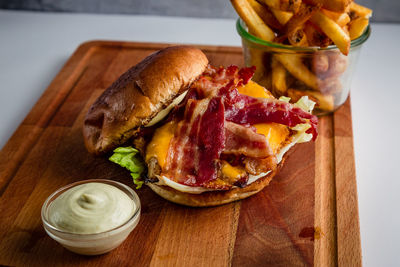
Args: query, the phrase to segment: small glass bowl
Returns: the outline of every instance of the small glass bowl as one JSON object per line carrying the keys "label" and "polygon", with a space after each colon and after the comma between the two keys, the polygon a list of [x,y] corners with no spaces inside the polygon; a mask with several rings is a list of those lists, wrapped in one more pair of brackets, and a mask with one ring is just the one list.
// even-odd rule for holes
{"label": "small glass bowl", "polygon": [[236,25],[237,30],[242,39],[242,44],[245,62],[246,66],[256,66],[256,71],[253,80],[271,91],[275,97],[286,96],[291,97],[291,102],[295,102],[302,96],[307,95],[316,102],[316,106],[314,110],[314,114],[321,115],[332,113],[345,102],[348,97],[351,83],[351,79],[357,62],[361,46],[369,37],[371,31],[369,25],[360,37],[352,41],[348,56],[343,55],[334,44],[325,48],[315,47],[299,47],[270,42],[261,39],[249,33],[244,22],[239,18]]}
{"label": "small glass bowl", "polygon": [[[59,189],[49,196],[43,204],[41,212],[41,216],[44,228],[48,235],[67,249],[73,252],[84,255],[96,255],[103,254],[110,251],[119,246],[136,226],[139,222],[141,209],[140,200],[137,194],[129,187],[121,183],[115,181],[102,179],[91,179],[73,183]],[[136,206],[136,210],[130,219],[122,225],[104,232],[89,234],[77,234],[64,231],[51,224],[48,218],[48,209],[52,202],[59,196],[66,191],[78,185],[89,183],[91,182],[104,183],[115,187],[121,190],[129,196]]]}

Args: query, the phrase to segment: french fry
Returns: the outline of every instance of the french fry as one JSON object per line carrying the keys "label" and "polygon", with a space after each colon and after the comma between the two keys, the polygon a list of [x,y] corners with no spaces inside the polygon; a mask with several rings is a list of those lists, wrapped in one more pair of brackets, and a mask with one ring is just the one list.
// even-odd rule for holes
{"label": "french fry", "polygon": [[326,79],[339,78],[346,70],[348,61],[347,57],[343,55],[339,52],[327,51],[329,52],[319,53],[314,56],[311,62],[312,69],[318,78],[323,80]]}
{"label": "french fry", "polygon": [[349,53],[350,47],[350,42],[351,42],[350,38],[342,28],[336,23],[331,19],[322,13],[323,12],[318,11],[311,17],[310,21],[319,27],[333,42],[339,49],[342,53],[346,55]]}
{"label": "french fry", "polygon": [[281,0],[281,4],[282,8],[281,9],[285,11],[290,11],[296,14],[299,10],[300,6],[302,2],[302,0]]}
{"label": "french fry", "polygon": [[344,25],[346,26],[341,27],[344,32],[345,32],[347,36],[351,36],[349,34],[349,29],[348,25]]}
{"label": "french fry", "polygon": [[322,110],[327,111],[333,111],[334,107],[334,99],[332,95],[324,95],[319,92],[309,90],[303,91],[292,89],[288,89],[287,92],[288,97],[290,97],[292,102],[296,102],[303,96],[307,96],[312,100],[316,102],[316,107]]}
{"label": "french fry", "polygon": [[284,67],[295,77],[311,88],[315,90],[318,90],[318,83],[319,83],[318,79],[303,63],[301,59],[301,55],[289,54],[279,54],[275,55],[275,56]]}
{"label": "french fry", "polygon": [[307,37],[302,27],[300,27],[297,29],[288,36],[288,40],[291,45],[296,46],[303,47],[307,47],[308,45]]}
{"label": "french fry", "polygon": [[347,25],[350,21],[350,16],[346,13],[342,13],[335,21],[338,25],[343,27]]}
{"label": "french fry", "polygon": [[345,12],[352,1],[353,0],[303,0],[305,3],[313,5],[321,4],[324,9],[330,10],[335,12],[339,12],[341,13]]}
{"label": "french fry", "polygon": [[285,39],[292,34],[301,27],[303,27],[304,23],[312,17],[314,13],[315,13],[320,9],[320,5],[315,6],[311,6],[303,4],[302,4],[300,8],[298,13],[293,16],[292,17],[286,24],[281,33],[278,39]]}
{"label": "french fry", "polygon": [[300,7],[302,0],[258,0],[261,2],[268,6],[268,7],[284,11],[288,11],[292,12],[297,13]]}
{"label": "french fry", "polygon": [[319,77],[323,75],[324,73],[328,71],[329,67],[329,59],[328,55],[324,52],[317,52],[313,55],[312,62],[312,69],[315,74]]}
{"label": "french fry", "polygon": [[263,77],[261,77],[258,81],[257,79],[257,83],[265,88],[272,88],[272,77],[271,72],[266,73]]}
{"label": "french fry", "polygon": [[331,52],[328,54],[329,62],[329,68],[324,79],[328,77],[337,77],[344,73],[347,67],[348,60],[347,57],[338,52]]}
{"label": "french fry", "polygon": [[279,0],[261,0],[259,1],[271,8],[278,9],[278,10],[282,10],[281,7],[281,1]]}
{"label": "french fry", "polygon": [[253,78],[256,81],[258,81],[266,74],[266,70],[264,62],[264,52],[257,49],[251,49],[250,47],[249,51],[251,60],[250,65],[252,66],[256,66],[256,70],[254,75]]}
{"label": "french fry", "polygon": [[285,25],[290,19],[293,15],[293,13],[292,12],[282,11],[274,8],[270,8],[271,11],[276,18],[279,22],[281,25]]}
{"label": "french fry", "polygon": [[272,13],[268,8],[262,5],[255,0],[248,0],[248,1],[250,5],[258,15],[264,22],[267,25],[276,30],[280,30],[283,26],[281,24]]}
{"label": "french fry", "polygon": [[322,80],[320,80],[319,89],[320,92],[324,95],[330,95],[338,93],[342,90],[342,85],[340,80],[339,77],[335,76]]}
{"label": "french fry", "polygon": [[372,10],[368,8],[355,3],[356,2],[352,2],[350,5],[350,10],[351,18],[354,19],[359,17],[368,19],[369,18],[372,16]]}
{"label": "french fry", "polygon": [[340,26],[342,27],[346,25],[350,22],[350,16],[346,13],[341,13],[330,11],[325,9],[321,9],[322,14],[323,13],[334,21]]}
{"label": "french fry", "polygon": [[231,2],[236,11],[246,24],[250,32],[251,32],[258,37],[267,41],[272,41],[275,37],[274,33],[263,21],[257,14],[247,1],[248,0],[231,0]]}
{"label": "french fry", "polygon": [[271,62],[272,82],[272,88],[276,95],[283,95],[285,94],[287,89],[286,78],[286,71],[285,69],[279,61],[273,57],[272,58]]}
{"label": "french fry", "polygon": [[[316,50],[308,56],[294,51],[286,53],[275,52],[273,48],[262,50],[257,48],[245,47],[245,51],[247,64],[251,64],[257,67],[254,80],[272,91],[277,96],[286,95],[292,98],[291,102],[295,102],[302,96],[308,96],[317,103],[317,112],[330,112],[334,110],[336,105],[342,104],[346,97],[348,91],[343,88],[342,81],[347,87],[348,54],[350,50],[351,41],[363,34],[369,23],[368,18],[372,15],[372,10],[352,2],[354,0],[231,0],[232,4],[241,18],[247,25],[250,33],[265,40],[294,46],[309,47],[326,47],[334,43],[338,49]],[[250,63],[246,56],[250,56]]]}
{"label": "french fry", "polygon": [[307,37],[307,39],[309,46],[313,46],[326,47],[331,44],[331,40],[322,32],[313,25],[311,23],[307,22],[304,27],[304,31]]}
{"label": "french fry", "polygon": [[349,34],[352,41],[360,36],[361,36],[367,27],[369,23],[369,20],[365,18],[361,17],[357,18],[352,21],[351,22],[349,26]]}

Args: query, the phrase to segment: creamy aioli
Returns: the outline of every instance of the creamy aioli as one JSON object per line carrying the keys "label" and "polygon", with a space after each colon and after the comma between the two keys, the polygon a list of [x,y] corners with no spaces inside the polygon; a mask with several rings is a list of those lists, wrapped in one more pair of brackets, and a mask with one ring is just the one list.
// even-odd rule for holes
{"label": "creamy aioli", "polygon": [[52,202],[48,210],[48,214],[50,223],[61,230],[72,233],[85,234],[99,233],[113,229],[127,222],[133,215],[137,208],[133,200],[125,193],[114,186],[102,183],[92,182],[79,185],[72,188],[63,193]]}

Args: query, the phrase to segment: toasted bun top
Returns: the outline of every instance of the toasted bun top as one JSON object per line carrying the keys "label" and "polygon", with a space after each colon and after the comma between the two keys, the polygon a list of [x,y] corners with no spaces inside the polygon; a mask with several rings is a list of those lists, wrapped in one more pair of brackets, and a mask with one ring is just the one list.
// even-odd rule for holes
{"label": "toasted bun top", "polygon": [[147,57],[137,65],[131,68],[116,80],[94,103],[89,110],[84,121],[83,129],[83,133],[85,144],[89,152],[95,154],[101,154],[107,152],[124,143],[138,131],[139,127],[145,125],[160,111],[168,104],[172,101],[177,94],[185,90],[197,77],[203,73],[208,63],[207,57],[198,49],[186,46],[176,46],[163,49]]}

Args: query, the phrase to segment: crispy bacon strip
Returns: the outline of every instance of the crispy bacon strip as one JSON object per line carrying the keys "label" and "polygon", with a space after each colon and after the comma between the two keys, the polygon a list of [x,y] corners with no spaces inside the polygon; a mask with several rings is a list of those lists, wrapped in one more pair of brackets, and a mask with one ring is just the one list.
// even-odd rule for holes
{"label": "crispy bacon strip", "polygon": [[212,97],[218,94],[218,90],[233,81],[237,85],[241,80],[242,82],[241,76],[248,80],[252,78],[252,74],[248,71],[243,70],[240,77],[239,72],[239,68],[236,66],[230,66],[227,68],[222,68],[216,69],[210,66],[208,68],[198,80],[191,85],[191,90],[194,90],[199,98],[203,98]]}
{"label": "crispy bacon strip", "polygon": [[254,131],[249,127],[247,127],[234,123],[226,121],[225,124],[225,147],[223,151],[224,154],[228,154],[243,155],[250,157],[259,158],[264,158],[269,156],[273,154],[264,135],[259,134]]}
{"label": "crispy bacon strip", "polygon": [[317,129],[318,120],[316,116],[290,104],[276,99],[268,99],[256,98],[240,94],[237,89],[237,84],[232,80],[223,87],[219,88],[218,95],[224,98],[225,112],[225,118],[226,120],[240,124],[252,124],[273,122],[286,125],[287,126],[292,127],[302,123],[310,123],[311,127],[307,132],[313,134],[313,140],[315,140],[318,134]]}
{"label": "crispy bacon strip", "polygon": [[221,98],[215,97],[210,100],[206,99],[202,100],[189,100],[186,107],[184,120],[180,121],[170,145],[165,169],[168,176],[173,178],[178,182],[186,185],[195,186],[200,186],[207,182],[217,179],[217,168],[216,164],[224,147],[225,142],[224,127],[224,106]]}
{"label": "crispy bacon strip", "polygon": [[180,121],[175,132],[174,138],[172,138],[169,148],[168,153],[166,164],[166,171],[170,177],[175,177],[179,180],[180,177],[184,177],[189,180],[193,174],[191,170],[194,168],[196,162],[193,160],[189,162],[184,162],[187,164],[182,164],[184,159],[184,155],[192,159],[196,158],[195,157],[196,149],[193,142],[189,139],[189,135],[197,134],[199,119],[197,115],[192,119],[193,114],[195,114],[196,108],[196,101],[188,101],[184,114],[184,120]]}
{"label": "crispy bacon strip", "polygon": [[251,66],[253,67],[245,68],[241,68],[238,73],[239,79],[241,79],[242,84],[246,84],[250,81],[253,76],[255,72],[256,68],[255,66]]}
{"label": "crispy bacon strip", "polygon": [[202,184],[210,180],[215,180],[217,177],[217,168],[216,164],[225,145],[224,116],[224,106],[221,98],[211,98],[207,111],[203,115],[201,122],[198,142],[197,145],[199,152],[199,165],[197,179],[197,184]]}
{"label": "crispy bacon strip", "polygon": [[215,96],[225,96],[232,88],[236,88],[244,84],[247,84],[254,74],[255,70],[254,66],[250,68],[244,68],[240,69],[236,66],[230,66],[227,68],[222,67],[217,69],[209,65],[204,73],[191,86],[185,98],[179,106],[175,107],[173,111],[170,113],[169,120],[176,119],[181,120],[185,109],[186,103],[191,99],[195,99],[197,100],[207,98],[211,98]]}
{"label": "crispy bacon strip", "polygon": [[225,105],[226,110],[225,115],[226,120],[240,124],[252,124],[272,122],[286,125],[292,127],[302,123],[310,123],[311,127],[307,132],[313,134],[313,140],[315,140],[318,134],[317,131],[317,125],[318,121],[316,116],[305,111],[288,103],[274,99],[261,99],[239,94],[235,98],[233,102],[227,98]]}

